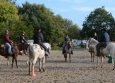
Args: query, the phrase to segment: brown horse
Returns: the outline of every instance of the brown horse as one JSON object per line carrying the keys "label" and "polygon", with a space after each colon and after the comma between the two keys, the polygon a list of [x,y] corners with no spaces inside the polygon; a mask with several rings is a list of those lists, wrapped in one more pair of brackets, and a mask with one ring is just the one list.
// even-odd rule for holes
{"label": "brown horse", "polygon": [[94,49],[92,45],[89,46],[89,51],[91,55],[91,62],[95,62],[94,61],[95,54]]}
{"label": "brown horse", "polygon": [[7,49],[4,44],[1,44],[0,49],[0,55],[4,56],[5,58],[7,56],[8,63],[7,62],[7,66],[9,62],[10,61],[10,57],[12,57],[12,69],[13,67],[14,60],[15,60],[17,68],[18,68],[17,61],[18,55],[22,55],[23,54],[19,51],[23,51],[24,53],[25,54],[26,54],[28,46],[30,45],[28,44],[16,44],[12,45],[12,52],[13,54],[9,56],[7,50]]}
{"label": "brown horse", "polygon": [[17,45],[20,52],[20,55],[22,55],[21,51],[23,51],[24,54],[27,55],[27,49],[29,45],[30,44],[15,44]]}
{"label": "brown horse", "polygon": [[70,41],[66,42],[66,45],[64,54],[65,62],[67,62],[67,54],[69,54],[69,60],[71,63],[71,55],[72,47],[72,43],[73,42]]}
{"label": "brown horse", "polygon": [[[17,68],[18,68],[17,63],[17,57],[19,53],[18,47],[16,45],[12,45],[12,54],[10,55],[8,54],[7,47],[3,44],[1,44],[0,47],[0,55],[5,56],[3,57],[7,58],[8,62],[10,61],[10,57],[12,57],[12,69],[13,67],[14,60],[15,60]],[[8,63],[7,64],[8,66]]]}

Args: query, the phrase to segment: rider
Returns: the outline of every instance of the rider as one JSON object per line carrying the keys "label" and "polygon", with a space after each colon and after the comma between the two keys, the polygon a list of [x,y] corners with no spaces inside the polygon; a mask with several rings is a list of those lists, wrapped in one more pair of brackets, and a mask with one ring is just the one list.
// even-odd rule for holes
{"label": "rider", "polygon": [[96,48],[97,50],[97,55],[101,56],[100,55],[100,48],[103,47],[104,47],[108,44],[106,43],[110,41],[110,37],[108,33],[107,34],[106,29],[102,28],[104,29],[101,29],[102,33],[100,40],[100,42],[97,46]]}
{"label": "rider", "polygon": [[[9,34],[8,30],[5,30],[4,36],[3,39],[5,45],[8,49],[8,55],[11,55],[12,53],[11,49],[11,45],[9,45],[13,43],[13,41],[9,38]],[[7,54],[5,57],[7,58]]]}
{"label": "rider", "polygon": [[[64,54],[64,51],[66,46],[66,42],[69,41],[70,41],[70,39],[67,33],[64,38],[64,42],[62,46],[62,54]],[[71,54],[73,54],[73,51],[71,51]]]}
{"label": "rider", "polygon": [[95,38],[98,42],[98,37],[96,31],[94,34],[94,40]]}
{"label": "rider", "polygon": [[48,56],[47,52],[48,54],[49,52],[49,51],[45,45],[43,43],[43,34],[41,33],[41,29],[39,28],[38,27],[35,33],[34,34],[34,38],[33,36],[34,40],[34,44],[38,44],[44,48],[45,50],[45,56]]}
{"label": "rider", "polygon": [[102,31],[101,29],[102,33],[101,37],[100,42],[109,42],[110,41],[110,37],[108,33],[107,34],[106,29],[102,29]]}
{"label": "rider", "polygon": [[25,40],[24,33],[26,32],[22,31],[20,37],[19,37],[21,45],[22,44],[27,44],[27,41]]}

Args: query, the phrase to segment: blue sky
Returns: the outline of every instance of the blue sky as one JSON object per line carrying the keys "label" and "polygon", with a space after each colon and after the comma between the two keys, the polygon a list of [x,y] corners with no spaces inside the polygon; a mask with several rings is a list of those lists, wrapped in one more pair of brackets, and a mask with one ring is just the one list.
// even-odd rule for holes
{"label": "blue sky", "polygon": [[39,4],[44,4],[46,8],[48,8],[53,12],[54,12],[55,15],[59,14],[63,17],[61,18],[66,18],[73,21],[73,23],[78,25],[80,29],[81,28],[82,28],[83,21],[85,21],[85,17],[87,17],[90,13],[90,12],[95,10],[93,9],[99,8],[103,6],[104,6],[107,11],[112,14],[115,19],[115,0],[17,0],[17,2],[16,3],[21,6],[22,3],[26,3],[24,2],[27,1],[32,4],[34,3]]}

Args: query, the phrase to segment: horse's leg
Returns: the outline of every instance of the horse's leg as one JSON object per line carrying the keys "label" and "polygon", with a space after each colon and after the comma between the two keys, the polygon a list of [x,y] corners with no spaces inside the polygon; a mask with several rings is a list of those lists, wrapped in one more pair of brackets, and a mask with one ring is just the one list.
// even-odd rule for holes
{"label": "horse's leg", "polygon": [[27,51],[25,50],[23,50],[24,54],[27,55]]}
{"label": "horse's leg", "polygon": [[66,53],[64,54],[65,62],[67,62],[67,54]]}
{"label": "horse's leg", "polygon": [[71,54],[69,52],[69,60],[71,63]]}
{"label": "horse's leg", "polygon": [[29,61],[29,75],[30,75],[31,63],[30,58]]}
{"label": "horse's leg", "polygon": [[12,64],[12,69],[13,67],[14,61],[15,57],[14,59],[14,55],[13,53]]}
{"label": "horse's leg", "polygon": [[39,59],[39,72],[41,72],[41,61],[43,60]]}
{"label": "horse's leg", "polygon": [[95,55],[93,51],[93,53],[93,61],[94,63],[94,59]]}
{"label": "horse's leg", "polygon": [[9,64],[13,63],[11,61],[11,57],[9,55],[7,58],[7,66],[9,66]]}
{"label": "horse's leg", "polygon": [[103,66],[103,56],[101,56],[101,69]]}
{"label": "horse's leg", "polygon": [[91,63],[92,61],[92,52],[90,52],[91,56]]}
{"label": "horse's leg", "polygon": [[45,71],[44,66],[44,59],[46,58],[42,58],[42,65],[43,73]]}
{"label": "horse's leg", "polygon": [[99,57],[97,55],[97,67],[98,69],[99,61],[98,63]]}
{"label": "horse's leg", "polygon": [[18,69],[17,60],[18,54],[15,55],[15,60],[16,66]]}
{"label": "horse's leg", "polygon": [[34,67],[37,60],[37,57],[35,57],[32,64],[32,76],[36,76],[34,71]]}

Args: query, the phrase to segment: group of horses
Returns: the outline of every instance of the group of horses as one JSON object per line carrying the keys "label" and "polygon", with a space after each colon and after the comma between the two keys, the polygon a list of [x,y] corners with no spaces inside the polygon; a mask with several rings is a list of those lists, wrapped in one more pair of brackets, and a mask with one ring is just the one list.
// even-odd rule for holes
{"label": "group of horses", "polygon": [[[45,71],[43,63],[44,65],[46,58],[44,55],[45,55],[45,51],[44,50],[40,45],[36,44],[23,44],[25,45],[19,44],[13,44],[12,47],[12,52],[13,52],[12,56],[8,56],[7,58],[9,63],[9,60],[11,60],[10,57],[12,57],[12,69],[13,67],[14,60],[16,63],[16,67],[18,68],[17,60],[18,56],[19,55],[23,54],[20,52],[23,51],[25,55],[29,56],[28,57],[29,65],[29,75],[31,70],[31,75],[34,76],[35,76],[34,67],[37,60],[39,60],[39,71]],[[99,58],[101,58],[101,62],[103,62],[103,57],[110,55],[114,60],[114,65],[113,69],[115,69],[115,43],[113,42],[107,42],[109,43],[105,43],[107,44],[106,47],[103,48],[102,46],[100,49],[100,54],[101,52],[100,56],[97,56],[97,68],[99,63]],[[86,48],[90,50],[89,51],[91,54],[91,62],[94,62],[94,56],[97,55],[97,46],[99,43],[98,41],[93,38],[88,38],[90,39],[86,41]],[[72,47],[72,43],[73,42],[70,41],[66,42],[66,45],[64,55],[63,53],[65,60],[66,63],[67,61],[67,54],[69,54],[69,60],[71,63],[71,55]],[[6,45],[1,44],[0,49],[0,55],[4,56],[8,55],[7,51],[5,50],[7,50],[5,46]],[[49,50],[50,52],[51,50],[51,45],[48,43],[44,43],[44,44]]]}
{"label": "group of horses", "polygon": [[[9,56],[6,55],[8,55],[7,49],[5,45],[3,44],[1,44],[0,49],[0,55],[4,56],[5,58],[7,56],[7,60],[7,62],[8,60],[7,65],[9,65],[9,61],[12,66],[13,69],[14,63],[15,60],[16,66],[18,69],[17,59],[19,55],[24,55],[21,53],[23,53],[28,56],[28,58],[27,63],[29,60],[29,75],[31,70],[31,75],[34,76],[35,76],[34,67],[37,60],[39,60],[39,71],[45,71],[44,67],[43,63],[44,64],[46,59],[48,58],[43,55],[45,55],[45,51],[44,50],[40,45],[36,44],[14,44],[10,45],[12,46],[12,54],[13,55]],[[72,43],[73,42],[69,41],[65,43],[67,44],[66,45],[64,54],[65,62],[67,62],[67,54],[69,54],[69,60],[71,63],[71,57]],[[51,45],[48,43],[44,43],[44,44],[48,49],[50,53],[51,50]]]}
{"label": "group of horses", "polygon": [[[29,72],[30,70],[30,62],[32,62],[32,72],[34,72],[34,69],[33,71],[34,67],[34,66],[36,62],[38,58],[39,60],[39,68],[40,66],[39,71],[41,71],[41,66],[43,66],[44,61],[45,63],[45,58],[47,57],[43,56],[45,55],[45,51],[44,50],[40,45],[36,44],[11,44],[12,49],[12,53],[9,57],[8,51],[6,50],[8,50],[6,46],[3,44],[1,44],[0,47],[0,55],[1,55],[6,58],[7,58],[7,62],[8,60],[7,65],[9,65],[9,62],[12,66],[13,69],[14,62],[15,60],[16,66],[18,69],[17,59],[19,55],[24,55],[21,53],[23,53],[29,57]],[[51,50],[51,45],[48,43],[44,43],[44,45],[49,49],[49,53]],[[36,74],[32,73],[33,76],[36,76],[34,75]],[[43,71],[45,71],[44,68]],[[41,59],[43,59],[44,57],[44,60]],[[40,63],[43,62],[42,64]]]}

